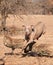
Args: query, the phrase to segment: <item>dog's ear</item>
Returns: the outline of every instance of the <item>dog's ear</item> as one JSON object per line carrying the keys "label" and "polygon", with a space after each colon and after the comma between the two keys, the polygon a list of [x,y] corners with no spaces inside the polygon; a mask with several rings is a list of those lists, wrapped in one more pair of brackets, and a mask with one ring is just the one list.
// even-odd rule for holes
{"label": "dog's ear", "polygon": [[33,26],[35,25],[30,25]]}
{"label": "dog's ear", "polygon": [[23,29],[26,29],[26,26],[24,25],[22,25]]}
{"label": "dog's ear", "polygon": [[34,25],[31,25],[31,28],[34,28]]}
{"label": "dog's ear", "polygon": [[27,27],[24,25],[22,25],[22,27]]}

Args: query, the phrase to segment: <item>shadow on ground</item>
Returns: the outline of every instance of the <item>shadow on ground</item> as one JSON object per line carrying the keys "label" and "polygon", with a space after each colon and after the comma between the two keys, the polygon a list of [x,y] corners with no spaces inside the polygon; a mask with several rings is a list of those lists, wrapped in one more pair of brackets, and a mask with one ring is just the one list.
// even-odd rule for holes
{"label": "shadow on ground", "polygon": [[25,54],[23,52],[22,57],[26,57],[26,56],[30,57],[30,56],[34,57],[38,56],[39,57],[48,57],[53,58],[53,54],[51,57],[49,54],[44,54],[33,52],[29,52]]}

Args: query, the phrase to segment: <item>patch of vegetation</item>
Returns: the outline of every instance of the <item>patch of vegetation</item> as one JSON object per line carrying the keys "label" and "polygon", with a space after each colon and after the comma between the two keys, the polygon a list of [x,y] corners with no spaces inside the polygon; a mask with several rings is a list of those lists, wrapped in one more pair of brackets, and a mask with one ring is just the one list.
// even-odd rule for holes
{"label": "patch of vegetation", "polygon": [[49,53],[46,51],[42,50],[42,51],[37,52],[38,55],[43,56],[49,56]]}

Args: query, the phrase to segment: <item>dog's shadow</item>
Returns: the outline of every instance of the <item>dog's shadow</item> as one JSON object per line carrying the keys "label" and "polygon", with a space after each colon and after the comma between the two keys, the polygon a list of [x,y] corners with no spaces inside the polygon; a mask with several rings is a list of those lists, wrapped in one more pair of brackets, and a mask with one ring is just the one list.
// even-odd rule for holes
{"label": "dog's shadow", "polygon": [[23,52],[22,57],[31,56],[35,56],[33,57],[37,56],[37,53],[33,52],[27,52],[29,53],[24,53]]}
{"label": "dog's shadow", "polygon": [[29,56],[34,57],[38,57],[36,56],[41,57],[46,57],[53,58],[53,54],[52,56],[48,55],[43,55],[39,53],[39,54],[36,52],[27,52],[29,53],[24,53],[23,52],[22,57],[27,57],[25,56],[31,57]]}

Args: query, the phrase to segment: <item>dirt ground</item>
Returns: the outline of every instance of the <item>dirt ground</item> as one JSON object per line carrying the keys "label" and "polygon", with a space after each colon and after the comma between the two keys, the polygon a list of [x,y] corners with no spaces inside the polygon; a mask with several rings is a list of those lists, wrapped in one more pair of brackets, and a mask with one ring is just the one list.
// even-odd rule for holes
{"label": "dirt ground", "polygon": [[[46,32],[45,35],[42,35],[41,38],[38,40],[38,43],[35,44],[38,46],[38,45],[44,45],[44,44],[48,46],[45,49],[46,49],[50,51],[51,55],[53,55],[53,16],[52,15],[48,16],[48,15],[45,15],[45,16],[44,15],[41,15],[41,16],[40,15],[19,15],[19,16],[13,16],[13,15],[9,15],[9,17],[7,18],[7,20],[6,20],[6,26],[9,26],[10,27],[10,26],[13,26],[13,25],[19,28],[22,28],[23,23],[24,25],[30,25],[33,24],[33,25],[36,25],[37,22],[42,21],[43,23],[45,23],[46,26]],[[0,35],[0,59],[3,58],[5,56],[5,58],[3,59],[5,61],[5,65],[53,65],[53,58],[50,58],[50,57],[38,57],[38,56],[32,57],[32,56],[26,56],[26,57],[22,57],[21,53],[20,55],[5,55],[5,53],[10,53],[12,50],[9,48],[5,46],[5,47],[3,43],[4,42],[3,39],[4,39],[3,35]],[[20,53],[21,49],[18,49],[18,48],[14,50],[14,53]],[[21,38],[18,35],[15,35],[11,37],[16,37],[16,38],[18,37],[18,38]],[[23,37],[24,35],[23,33],[21,33],[21,37]],[[1,62],[4,62],[0,60],[0,64]],[[1,19],[0,19],[0,22],[1,22]],[[1,17],[0,17],[1,18]],[[22,44],[23,45],[23,44]],[[42,47],[43,48],[43,47]]]}

